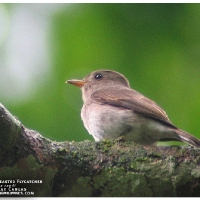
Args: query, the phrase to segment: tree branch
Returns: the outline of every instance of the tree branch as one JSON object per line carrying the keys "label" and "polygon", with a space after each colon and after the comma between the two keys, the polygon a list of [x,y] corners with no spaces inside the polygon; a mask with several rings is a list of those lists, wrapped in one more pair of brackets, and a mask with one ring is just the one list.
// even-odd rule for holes
{"label": "tree branch", "polygon": [[[0,196],[33,196],[37,197],[62,196],[100,197],[129,196],[149,197],[153,196],[157,197],[188,196],[200,196],[200,150],[193,147],[181,147],[175,146],[167,147],[143,146],[132,143],[124,142],[123,140],[95,142],[86,141],[80,142],[55,142],[41,136],[38,132],[25,128],[18,119],[10,114],[1,103],[0,106]],[[12,191],[8,191],[9,186]],[[12,195],[10,192],[16,192]],[[8,185],[7,189],[5,185]]]}

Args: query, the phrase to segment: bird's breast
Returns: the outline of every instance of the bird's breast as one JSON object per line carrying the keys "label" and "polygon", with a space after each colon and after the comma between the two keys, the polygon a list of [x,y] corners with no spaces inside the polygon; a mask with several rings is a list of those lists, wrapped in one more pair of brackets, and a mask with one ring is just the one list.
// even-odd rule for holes
{"label": "bird's breast", "polygon": [[83,121],[85,127],[92,136],[94,137],[95,141],[99,141],[103,139],[115,139],[129,131],[130,131],[131,127],[129,124],[129,120],[130,121],[130,125],[133,118],[133,112],[130,110],[125,109],[108,105],[103,105],[91,103],[92,104],[84,104],[81,111],[81,117]]}

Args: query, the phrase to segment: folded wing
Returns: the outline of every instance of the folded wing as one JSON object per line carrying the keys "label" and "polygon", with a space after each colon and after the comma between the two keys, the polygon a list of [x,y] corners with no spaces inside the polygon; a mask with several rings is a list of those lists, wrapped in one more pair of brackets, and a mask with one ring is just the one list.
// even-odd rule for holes
{"label": "folded wing", "polygon": [[143,116],[153,118],[175,128],[170,121],[166,113],[154,102],[134,90],[128,88],[124,88],[119,90],[115,87],[115,88],[110,87],[108,88],[103,90],[103,91],[99,90],[93,93],[91,97],[92,101],[97,103],[104,104],[108,104],[114,106],[121,107],[132,110],[137,113],[143,115]]}

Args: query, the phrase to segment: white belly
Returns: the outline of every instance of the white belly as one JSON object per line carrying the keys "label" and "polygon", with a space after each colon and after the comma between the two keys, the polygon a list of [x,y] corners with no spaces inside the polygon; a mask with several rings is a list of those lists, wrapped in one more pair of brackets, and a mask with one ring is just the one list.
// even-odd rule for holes
{"label": "white belly", "polygon": [[[137,143],[144,144],[152,144],[158,141],[164,137],[174,137],[174,132],[168,127],[155,120],[149,118],[143,117],[143,116],[133,112],[132,110],[124,109],[117,107],[106,105],[101,105],[101,110],[98,109],[99,104],[90,104],[90,107],[83,106],[81,113],[81,115],[84,125],[90,134],[94,137],[95,141],[99,141],[103,139],[115,139],[121,136],[130,141],[133,141]],[[83,116],[87,116],[84,119]]]}

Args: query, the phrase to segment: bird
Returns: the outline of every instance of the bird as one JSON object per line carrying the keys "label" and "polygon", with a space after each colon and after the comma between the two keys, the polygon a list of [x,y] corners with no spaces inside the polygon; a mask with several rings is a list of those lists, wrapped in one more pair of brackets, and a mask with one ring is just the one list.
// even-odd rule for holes
{"label": "bird", "polygon": [[178,128],[172,124],[165,111],[153,101],[131,88],[129,83],[125,76],[115,71],[103,69],[94,71],[81,80],[74,79],[65,81],[80,88],[82,92],[83,106],[81,110],[81,118],[86,129],[93,137],[95,141],[108,140],[113,140],[122,137],[127,141],[131,141],[143,145],[153,145],[158,142],[167,141],[179,141],[187,143],[200,149],[200,140],[188,133]]}

